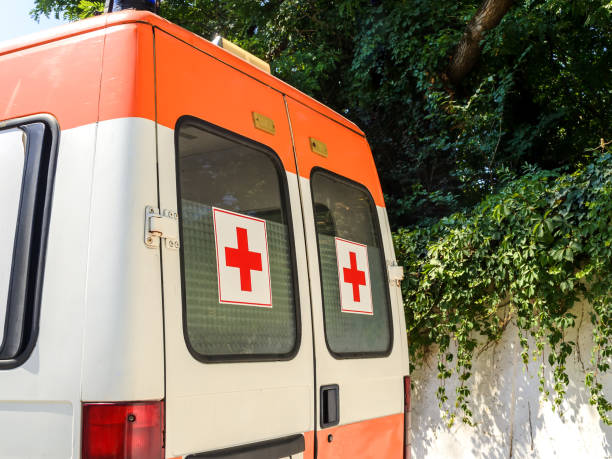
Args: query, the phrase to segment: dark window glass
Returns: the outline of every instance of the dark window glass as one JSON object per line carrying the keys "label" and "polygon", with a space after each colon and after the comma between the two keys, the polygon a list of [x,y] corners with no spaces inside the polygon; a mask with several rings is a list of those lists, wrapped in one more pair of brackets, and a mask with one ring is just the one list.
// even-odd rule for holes
{"label": "dark window glass", "polygon": [[315,220],[320,261],[326,340],[331,353],[344,357],[357,357],[365,354],[380,355],[389,352],[391,344],[390,312],[385,259],[380,241],[379,226],[372,198],[364,188],[334,175],[317,170],[311,177]]}
{"label": "dark window glass", "polygon": [[[197,357],[214,360],[288,358],[295,351],[298,341],[295,294],[289,219],[285,200],[284,173],[278,160],[269,152],[219,130],[190,121],[181,124],[178,131],[178,167],[181,208],[182,250],[185,308],[185,323],[187,340]],[[256,238],[258,229],[262,229],[260,239]],[[262,278],[267,279],[262,292]],[[235,280],[227,284],[228,276]],[[242,222],[233,227],[235,221]]]}

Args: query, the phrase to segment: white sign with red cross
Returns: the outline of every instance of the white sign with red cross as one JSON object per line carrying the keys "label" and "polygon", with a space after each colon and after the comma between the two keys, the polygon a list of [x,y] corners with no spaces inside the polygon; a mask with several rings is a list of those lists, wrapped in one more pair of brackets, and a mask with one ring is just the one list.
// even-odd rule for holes
{"label": "white sign with red cross", "polygon": [[260,219],[213,207],[213,214],[217,260],[219,303],[225,303],[264,307],[272,307],[271,286],[266,227],[266,221]]}
{"label": "white sign with red cross", "polygon": [[335,240],[339,280],[341,312],[373,315],[373,306],[367,249],[366,245],[361,244],[336,237]]}

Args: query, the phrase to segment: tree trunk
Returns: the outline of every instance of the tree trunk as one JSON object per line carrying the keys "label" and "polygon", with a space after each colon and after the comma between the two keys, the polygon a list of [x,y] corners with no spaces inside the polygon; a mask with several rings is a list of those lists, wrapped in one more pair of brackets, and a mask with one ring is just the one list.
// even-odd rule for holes
{"label": "tree trunk", "polygon": [[451,83],[456,84],[460,82],[472,69],[476,64],[480,55],[480,44],[485,32],[497,26],[503,17],[512,6],[513,0],[485,0],[469,23],[456,49],[449,66],[447,74]]}

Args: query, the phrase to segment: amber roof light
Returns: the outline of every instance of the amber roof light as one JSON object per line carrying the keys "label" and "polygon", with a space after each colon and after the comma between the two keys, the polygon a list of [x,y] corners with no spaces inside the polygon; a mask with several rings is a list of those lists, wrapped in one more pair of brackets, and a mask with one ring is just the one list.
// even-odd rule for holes
{"label": "amber roof light", "polygon": [[265,61],[259,58],[226,39],[220,36],[216,36],[213,40],[212,43],[241,58],[246,61],[252,65],[269,74],[271,74],[270,65]]}

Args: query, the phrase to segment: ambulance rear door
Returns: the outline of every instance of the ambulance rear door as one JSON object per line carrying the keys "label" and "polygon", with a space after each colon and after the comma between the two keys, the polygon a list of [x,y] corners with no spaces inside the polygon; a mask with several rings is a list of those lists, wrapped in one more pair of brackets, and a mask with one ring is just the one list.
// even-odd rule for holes
{"label": "ambulance rear door", "polygon": [[391,284],[388,274],[388,265],[394,265],[394,256],[384,204],[376,170],[367,142],[363,136],[301,103],[286,97],[297,157],[305,224],[312,296],[316,370],[317,458],[399,458],[403,457],[404,397],[403,376],[408,374],[407,345],[399,287]]}
{"label": "ambulance rear door", "polygon": [[165,229],[168,238],[161,240],[164,300],[166,357],[166,457],[254,457],[314,457],[314,425],[313,350],[304,237],[297,179],[289,126],[282,94],[221,60],[231,57],[198,40],[188,44],[163,31],[155,29],[160,204],[148,221]]}

